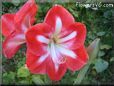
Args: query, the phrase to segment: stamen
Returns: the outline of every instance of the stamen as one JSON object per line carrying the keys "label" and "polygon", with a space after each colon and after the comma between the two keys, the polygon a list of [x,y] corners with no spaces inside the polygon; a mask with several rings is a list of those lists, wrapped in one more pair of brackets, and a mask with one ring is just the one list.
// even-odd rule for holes
{"label": "stamen", "polygon": [[[62,55],[62,54],[60,54],[59,50],[56,48],[56,53],[58,57],[58,60],[57,60],[58,64],[63,64],[66,60],[65,56]],[[55,46],[56,47],[56,46]]]}
{"label": "stamen", "polygon": [[66,62],[66,57],[61,57],[58,62],[60,64],[62,64]]}

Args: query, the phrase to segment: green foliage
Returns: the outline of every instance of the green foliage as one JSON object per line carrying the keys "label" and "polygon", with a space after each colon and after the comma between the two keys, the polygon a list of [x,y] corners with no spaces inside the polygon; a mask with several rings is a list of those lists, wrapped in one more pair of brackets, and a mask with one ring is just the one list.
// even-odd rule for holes
{"label": "green foliage", "polygon": [[89,60],[87,64],[84,68],[80,70],[78,75],[75,81],[74,80],[74,84],[81,84],[82,81],[85,76],[85,75],[87,72],[89,68],[89,67],[93,62],[96,58],[98,54],[100,42],[100,39],[97,39],[95,40],[88,46],[87,51],[89,55]]}
{"label": "green foliage", "polygon": [[98,56],[100,57],[105,55],[105,52],[103,51],[99,51]]}
{"label": "green foliage", "polygon": [[20,4],[20,0],[12,0],[12,3],[16,6],[18,6]]}
{"label": "green foliage", "polygon": [[105,32],[99,32],[98,31],[97,36],[101,36],[105,35]]}
{"label": "green foliage", "polygon": [[28,69],[24,67],[22,67],[18,69],[17,74],[18,77],[26,77],[30,75],[30,74]]}
{"label": "green foliage", "polygon": [[32,77],[32,81],[37,85],[41,85],[45,84],[43,80],[40,78],[43,78],[39,75],[33,75]]}
{"label": "green foliage", "polygon": [[114,62],[114,58],[113,56],[110,60],[110,62]]}
{"label": "green foliage", "polygon": [[107,49],[107,50],[111,48],[112,48],[112,46],[104,44],[105,45],[101,45],[100,49]]}
{"label": "green foliage", "polygon": [[9,73],[5,72],[7,73],[3,73],[3,83],[5,84],[10,83],[8,84],[13,84],[15,81],[15,73],[13,72],[7,72]]}
{"label": "green foliage", "polygon": [[108,62],[102,59],[97,59],[95,63],[95,66],[94,67],[98,73],[101,72],[102,72],[107,69],[109,64],[108,63]]}

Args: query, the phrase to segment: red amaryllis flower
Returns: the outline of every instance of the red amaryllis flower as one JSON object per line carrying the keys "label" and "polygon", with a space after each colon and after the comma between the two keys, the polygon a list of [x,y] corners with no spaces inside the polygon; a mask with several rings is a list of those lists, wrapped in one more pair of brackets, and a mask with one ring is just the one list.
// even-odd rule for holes
{"label": "red amaryllis flower", "polygon": [[31,27],[32,28],[28,30],[26,34],[27,44],[27,58],[26,63],[31,72],[35,74],[48,74],[49,77],[53,80],[60,80],[65,73],[67,69],[67,68],[73,71],[79,70],[81,68],[86,64],[88,59],[88,55],[86,51],[84,46],[84,42],[86,37],[86,28],[84,24],[77,22],[75,22],[73,17],[66,9],[59,5],[56,5],[49,10],[45,18],[44,22]]}
{"label": "red amaryllis flower", "polygon": [[11,14],[6,14],[2,15],[1,20],[1,27],[2,33],[6,38],[3,43],[3,53],[5,57],[9,58],[9,59],[13,57],[16,52],[18,51],[21,46],[21,44],[25,43],[25,34],[29,27],[34,23],[35,19],[35,17],[37,9],[37,5],[36,5],[34,0],[28,0],[27,3],[23,4],[25,5],[23,6],[22,7],[17,13]]}

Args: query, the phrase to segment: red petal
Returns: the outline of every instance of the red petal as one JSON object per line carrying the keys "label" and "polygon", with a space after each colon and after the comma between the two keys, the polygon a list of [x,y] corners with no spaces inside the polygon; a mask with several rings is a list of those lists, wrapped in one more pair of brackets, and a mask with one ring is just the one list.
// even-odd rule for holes
{"label": "red petal", "polygon": [[75,50],[76,55],[77,55],[76,59],[70,58],[72,57],[67,57],[67,63],[66,61],[67,66],[70,70],[75,71],[79,70],[87,63],[88,59],[88,55],[85,48],[83,47],[85,46],[81,47],[80,48]]}
{"label": "red petal", "polygon": [[38,55],[43,55],[46,51],[47,53],[46,47],[44,46],[48,46],[44,44],[37,40],[37,36],[40,35],[41,35],[48,38],[50,33],[52,32],[50,28],[47,24],[41,23],[43,24],[38,24],[32,27],[27,31],[26,36],[27,46],[28,48],[33,54]]}
{"label": "red petal", "polygon": [[63,38],[67,36],[73,32],[76,32],[77,34],[75,37],[65,42],[62,43],[65,45],[67,45],[65,46],[71,49],[76,49],[82,46],[82,44],[83,46],[86,38],[86,28],[84,24],[77,22],[73,24],[68,27],[69,28],[63,29],[65,30],[61,32],[61,38]]}
{"label": "red petal", "polygon": [[64,75],[66,71],[67,70],[66,65],[65,63],[59,65],[58,71],[55,70],[55,65],[50,57],[49,59],[48,57],[47,68],[47,73],[51,80],[53,80],[57,81],[61,79]]}
{"label": "red petal", "polygon": [[53,62],[49,56],[41,63],[38,62],[41,56],[37,56],[33,54],[29,51],[27,51],[27,55],[26,62],[27,66],[29,69],[31,73],[38,74],[48,74],[48,75],[51,79],[52,80],[60,80],[62,78],[66,71],[66,64],[65,63],[60,65],[59,64],[59,68],[57,72],[55,69],[55,67]]}
{"label": "red petal", "polygon": [[31,73],[38,74],[46,74],[46,61],[48,60],[44,60],[44,62],[40,63],[38,62],[40,58],[40,56],[37,56],[33,54],[28,50],[27,49],[27,53],[26,58],[27,56],[26,61],[27,67],[28,67]]}
{"label": "red petal", "polygon": [[47,14],[44,21],[45,22],[54,28],[55,28],[56,22],[56,18],[59,17],[60,18],[62,22],[62,26],[65,27],[67,27],[74,22],[74,19],[72,15],[63,7],[59,5],[56,5],[50,9]]}
{"label": "red petal", "polygon": [[21,44],[25,43],[25,37],[24,39],[23,34],[18,34],[14,33],[10,35],[5,39],[5,41],[3,43],[3,52],[4,56],[8,58],[9,59],[13,57],[16,52],[17,52],[20,47]]}
{"label": "red petal", "polygon": [[9,35],[13,32],[14,32],[15,28],[14,19],[15,14],[4,14],[3,16],[2,14],[1,21],[2,26],[1,24],[2,33],[4,36],[8,36]]}
{"label": "red petal", "polygon": [[26,16],[30,16],[32,20],[33,20],[36,14],[37,10],[37,5],[36,5],[34,0],[28,0],[21,8],[16,14],[15,19],[16,22],[24,21],[23,20]]}
{"label": "red petal", "polygon": [[34,23],[36,18],[35,18],[38,8],[38,7],[39,6],[35,5],[31,8],[31,13],[30,11],[28,15],[30,15],[31,19],[30,18],[30,23],[33,24]]}

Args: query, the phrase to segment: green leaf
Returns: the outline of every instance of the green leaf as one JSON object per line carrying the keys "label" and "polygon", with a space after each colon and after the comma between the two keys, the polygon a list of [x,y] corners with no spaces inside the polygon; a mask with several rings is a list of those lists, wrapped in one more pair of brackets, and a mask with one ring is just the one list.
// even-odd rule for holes
{"label": "green leaf", "polygon": [[74,9],[70,8],[69,9],[76,18],[79,16],[78,12],[73,10]]}
{"label": "green leaf", "polygon": [[36,85],[40,85],[45,83],[44,82],[41,77],[40,75],[32,75],[32,80]]}
{"label": "green leaf", "polygon": [[74,84],[80,84],[85,76],[88,70],[91,63],[93,63],[94,59],[97,57],[99,49],[100,41],[100,39],[96,38],[98,39],[96,39],[91,43],[87,49],[87,51],[89,55],[89,59],[88,63],[84,68],[80,70],[78,75],[74,82]]}
{"label": "green leaf", "polygon": [[97,34],[98,36],[102,36],[105,35],[105,32],[98,32]]}
{"label": "green leaf", "polygon": [[104,51],[100,51],[98,54],[99,58],[100,57],[105,55],[105,52]]}
{"label": "green leaf", "polygon": [[106,45],[101,45],[100,49],[109,49],[113,47],[109,45],[104,44]]}
{"label": "green leaf", "polygon": [[110,62],[113,62],[114,61],[114,57],[111,57]]}
{"label": "green leaf", "polygon": [[18,77],[26,77],[30,75],[30,73],[28,69],[24,67],[20,67],[22,68],[19,68],[17,73]]}
{"label": "green leaf", "polygon": [[3,73],[3,83],[6,84],[11,84],[15,82],[15,73],[13,72],[8,72],[10,73],[7,72],[5,73]]}
{"label": "green leaf", "polygon": [[20,2],[20,0],[12,0],[12,3],[16,6],[18,6]]}
{"label": "green leaf", "polygon": [[30,81],[25,79],[26,80],[18,80],[20,81],[16,84],[19,85],[30,85]]}
{"label": "green leaf", "polygon": [[108,63],[108,62],[102,59],[97,59],[95,63],[95,66],[94,67],[98,73],[101,72],[102,72],[106,69],[107,69],[109,64]]}

